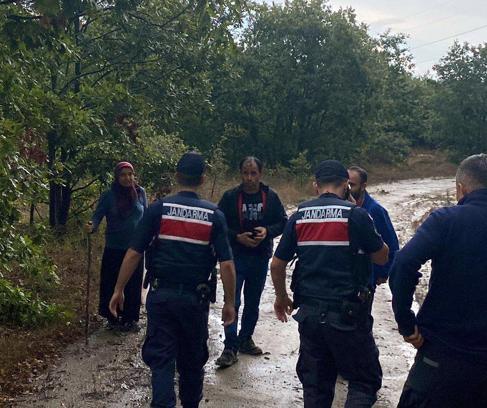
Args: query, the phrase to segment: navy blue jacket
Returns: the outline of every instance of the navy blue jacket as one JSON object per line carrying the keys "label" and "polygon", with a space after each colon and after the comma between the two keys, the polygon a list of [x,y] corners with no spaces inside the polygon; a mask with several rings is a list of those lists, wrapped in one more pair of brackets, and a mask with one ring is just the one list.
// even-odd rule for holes
{"label": "navy blue jacket", "polygon": [[[390,283],[393,295],[393,308],[400,333],[407,336],[414,332],[414,325],[418,325],[420,331],[426,339],[448,348],[487,360],[487,189],[481,189],[468,194],[454,207],[442,208],[432,213],[417,231],[413,238],[397,255],[391,270]],[[428,294],[416,317],[411,308],[415,288],[421,275],[418,271],[425,261],[432,259],[432,268]]]}
{"label": "navy blue jacket", "polygon": [[182,191],[177,194],[167,197],[152,204],[146,211],[134,234],[130,247],[142,254],[156,237],[152,251],[150,264],[152,276],[171,283],[178,283],[198,284],[206,281],[217,260],[221,262],[232,259],[232,252],[228,241],[226,221],[222,212],[212,203],[199,199],[198,195],[192,192]]}
{"label": "navy blue jacket", "polygon": [[371,216],[377,231],[381,236],[383,240],[389,247],[389,261],[384,265],[373,265],[373,272],[370,284],[375,287],[378,278],[387,278],[389,274],[396,252],[399,250],[399,244],[397,236],[387,210],[383,207],[373,198],[366,191],[362,206]]}
{"label": "navy blue jacket", "polygon": [[[352,245],[366,254],[370,254],[380,250],[383,245],[383,241],[375,229],[371,218],[364,209],[357,207],[333,194],[325,193],[317,198],[300,204],[296,213],[292,215],[287,224],[282,237],[275,253],[276,257],[288,262],[297,254],[298,259],[293,278],[293,290],[298,306],[303,298],[311,298],[329,301],[340,301],[354,293],[357,288],[354,273],[354,258]],[[370,273],[370,260],[367,256],[368,267],[366,271]],[[351,230],[348,224],[353,224],[355,228]]]}

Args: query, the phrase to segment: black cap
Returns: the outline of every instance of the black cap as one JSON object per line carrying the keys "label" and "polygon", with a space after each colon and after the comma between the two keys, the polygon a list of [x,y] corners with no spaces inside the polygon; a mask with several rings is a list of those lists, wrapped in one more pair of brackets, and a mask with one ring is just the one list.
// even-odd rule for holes
{"label": "black cap", "polygon": [[318,180],[340,178],[348,179],[349,177],[348,171],[342,163],[336,160],[324,160],[318,164],[315,170],[315,178]]}
{"label": "black cap", "polygon": [[205,161],[202,155],[196,152],[188,152],[183,155],[180,159],[177,165],[176,169],[178,173],[189,176],[200,176],[204,173],[206,166]]}

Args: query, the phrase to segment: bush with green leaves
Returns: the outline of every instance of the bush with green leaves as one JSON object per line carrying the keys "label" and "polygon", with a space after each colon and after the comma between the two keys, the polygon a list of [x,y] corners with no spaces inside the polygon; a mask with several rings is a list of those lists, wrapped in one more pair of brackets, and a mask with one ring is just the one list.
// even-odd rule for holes
{"label": "bush with green leaves", "polygon": [[0,324],[9,325],[14,325],[24,327],[36,327],[64,319],[68,316],[59,306],[47,303],[36,297],[33,293],[15,286],[5,279],[0,279]]}
{"label": "bush with green leaves", "polygon": [[309,178],[311,174],[311,165],[308,161],[307,157],[308,151],[304,150],[297,155],[294,159],[290,160],[290,169],[291,173],[296,179],[300,185],[302,187]]}

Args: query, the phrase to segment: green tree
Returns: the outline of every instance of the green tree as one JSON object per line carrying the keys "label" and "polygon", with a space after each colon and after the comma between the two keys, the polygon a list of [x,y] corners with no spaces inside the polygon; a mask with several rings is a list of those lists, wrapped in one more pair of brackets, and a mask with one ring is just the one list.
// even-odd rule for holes
{"label": "green tree", "polygon": [[324,157],[334,157],[347,160],[369,154],[371,145],[383,147],[381,155],[400,159],[407,153],[409,140],[422,139],[422,120],[416,98],[420,96],[420,89],[412,77],[410,56],[405,49],[403,37],[386,34],[379,40],[371,38],[363,24],[359,23],[351,10],[332,11],[327,2],[322,0],[293,0],[281,5],[253,5],[246,18],[246,28],[235,35],[236,41],[228,43],[215,57],[213,73],[210,77],[212,107],[203,110],[186,122],[183,137],[204,150],[209,149],[221,135],[225,135],[227,156],[230,161],[236,161],[244,148],[246,153],[261,156],[272,165],[279,164],[287,165],[303,151],[307,150],[311,164]]}
{"label": "green tree", "polygon": [[457,160],[469,155],[487,150],[487,44],[482,44],[477,46],[455,43],[446,55],[435,68],[438,75],[438,82],[437,91],[433,100],[436,114],[432,124],[433,137],[439,145],[449,149]]}

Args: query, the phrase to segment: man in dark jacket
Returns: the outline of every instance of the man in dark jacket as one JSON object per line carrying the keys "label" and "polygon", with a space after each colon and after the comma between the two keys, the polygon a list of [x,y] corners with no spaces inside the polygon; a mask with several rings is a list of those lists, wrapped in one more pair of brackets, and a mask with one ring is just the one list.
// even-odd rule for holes
{"label": "man in dark jacket", "polygon": [[[262,162],[254,157],[246,157],[240,163],[239,167],[242,179],[242,183],[237,187],[225,192],[218,205],[228,221],[230,241],[234,255],[237,276],[236,295],[236,321],[225,329],[225,348],[221,356],[217,359],[216,364],[222,368],[232,366],[238,359],[237,352],[253,355],[263,354],[261,348],[255,345],[252,338],[259,314],[259,306],[267,275],[269,259],[272,255],[274,238],[282,234],[287,218],[284,208],[276,192],[261,182],[263,167]],[[242,287],[244,294],[244,308],[242,316],[240,331],[237,335],[238,313],[241,302]]]}
{"label": "man in dark jacket", "polygon": [[[418,349],[415,361],[405,385],[399,404],[400,408],[413,407],[487,407],[487,401],[487,176],[487,154],[479,154],[468,157],[460,164],[456,178],[458,205],[437,210],[430,215],[407,245],[397,255],[391,271],[390,284],[393,295],[393,309],[399,329],[405,340]],[[411,309],[415,288],[421,275],[418,270],[428,260],[433,261],[428,293],[417,315]]]}
{"label": "man in dark jacket", "polygon": [[372,290],[378,285],[385,283],[388,279],[390,269],[396,253],[399,249],[399,244],[397,236],[387,210],[376,201],[367,191],[368,174],[365,169],[358,166],[352,166],[348,168],[350,186],[352,195],[356,201],[357,206],[364,208],[369,213],[373,220],[377,231],[389,248],[389,261],[384,265],[380,265],[374,264],[372,277],[370,283]]}

